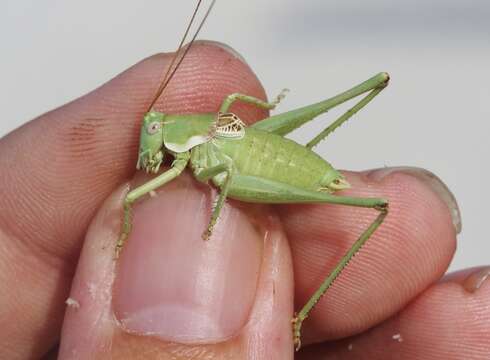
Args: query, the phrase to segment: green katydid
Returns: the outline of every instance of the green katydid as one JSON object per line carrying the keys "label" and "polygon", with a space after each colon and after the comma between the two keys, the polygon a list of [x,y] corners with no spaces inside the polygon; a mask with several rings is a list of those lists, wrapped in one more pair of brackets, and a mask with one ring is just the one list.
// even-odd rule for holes
{"label": "green katydid", "polygon": [[[342,196],[333,193],[351,187],[344,176],[311,149],[366,105],[388,85],[389,77],[387,73],[381,73],[338,95],[323,101],[284,113],[268,117],[248,127],[234,114],[228,110],[236,100],[264,109],[274,109],[283,97],[283,92],[272,102],[237,93],[227,96],[216,113],[184,115],[173,115],[154,111],[153,106],[163,91],[192,45],[212,7],[213,1],[192,39],[173,69],[174,61],[179,57],[183,43],[199,6],[199,2],[190,23],[160,86],[144,118],[141,130],[137,169],[142,169],[149,173],[157,174],[166,154],[170,154],[174,159],[170,168],[146,183],[130,191],[125,197],[122,232],[116,246],[116,256],[118,256],[131,230],[131,207],[135,201],[179,176],[188,165],[198,181],[205,182],[211,181],[219,190],[218,199],[212,210],[210,221],[203,233],[203,239],[209,239],[227,197],[245,202],[277,204],[284,203],[326,203],[368,208],[378,211],[378,215],[368,228],[364,231],[306,304],[292,319],[295,348],[299,349],[302,323],[316,304],[348,263],[384,220],[388,212],[388,201],[381,198],[366,198]],[[362,99],[304,146],[283,136],[336,106],[366,93]]]}

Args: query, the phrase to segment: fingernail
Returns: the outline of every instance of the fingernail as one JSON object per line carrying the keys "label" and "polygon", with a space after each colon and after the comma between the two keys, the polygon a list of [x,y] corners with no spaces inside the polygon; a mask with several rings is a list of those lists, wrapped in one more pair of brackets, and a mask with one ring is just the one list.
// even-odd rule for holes
{"label": "fingernail", "polygon": [[248,221],[245,214],[230,206],[225,205],[211,238],[207,241],[202,240],[201,236],[208,223],[213,198],[199,190],[190,181],[176,181],[166,186],[153,197],[147,197],[134,206],[133,229],[119,260],[114,290],[114,307],[116,315],[123,329],[130,332],[158,337],[164,340],[185,343],[207,343],[223,341],[237,334],[246,323],[254,301],[262,255],[262,240],[259,233]]}
{"label": "fingernail", "polygon": [[476,292],[490,276],[490,266],[481,267],[473,270],[465,279],[463,283],[463,287],[469,292]]}
{"label": "fingernail", "polygon": [[207,40],[200,40],[196,43],[207,45],[210,45],[215,46],[221,48],[230,54],[234,57],[242,62],[242,63],[247,64],[247,63],[243,56],[235,50],[235,49],[228,45],[217,41]]}
{"label": "fingernail", "polygon": [[430,187],[446,204],[450,212],[453,225],[457,234],[461,233],[462,225],[461,214],[456,200],[454,196],[447,186],[447,185],[443,183],[441,179],[431,172],[422,168],[410,167],[386,167],[388,168],[375,169],[368,172],[367,177],[376,181],[380,181],[390,175],[396,173],[404,173],[415,177]]}

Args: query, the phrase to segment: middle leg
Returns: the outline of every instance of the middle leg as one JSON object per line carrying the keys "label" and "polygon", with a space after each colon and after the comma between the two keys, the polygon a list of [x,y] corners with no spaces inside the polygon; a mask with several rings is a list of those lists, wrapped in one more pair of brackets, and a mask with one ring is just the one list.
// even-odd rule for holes
{"label": "middle leg", "polygon": [[221,106],[219,111],[222,113],[226,113],[234,101],[238,100],[252,104],[260,108],[265,109],[274,109],[277,104],[284,98],[286,93],[289,89],[283,89],[279,95],[273,101],[269,102],[264,101],[255,97],[238,93],[232,94],[226,97]]}
{"label": "middle leg", "polygon": [[196,169],[194,172],[197,180],[205,182],[214,177],[220,174],[225,173],[225,179],[218,182],[220,188],[220,192],[217,201],[213,207],[211,217],[208,226],[202,235],[203,240],[208,240],[212,233],[214,227],[219,217],[222,208],[226,199],[229,189],[233,175],[233,165],[231,161],[208,168],[204,169]]}

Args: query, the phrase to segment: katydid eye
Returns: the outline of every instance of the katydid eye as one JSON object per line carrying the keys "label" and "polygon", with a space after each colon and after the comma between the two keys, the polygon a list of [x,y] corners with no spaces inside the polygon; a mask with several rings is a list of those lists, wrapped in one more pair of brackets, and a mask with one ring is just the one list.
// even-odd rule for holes
{"label": "katydid eye", "polygon": [[156,133],[160,130],[161,126],[160,122],[156,121],[151,123],[147,126],[147,133],[151,135],[155,134]]}

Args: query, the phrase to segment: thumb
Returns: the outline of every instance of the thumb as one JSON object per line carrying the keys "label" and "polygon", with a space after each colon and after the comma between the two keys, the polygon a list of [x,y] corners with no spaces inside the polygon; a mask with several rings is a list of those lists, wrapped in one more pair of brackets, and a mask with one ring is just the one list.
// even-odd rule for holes
{"label": "thumb", "polygon": [[[86,238],[69,299],[62,332],[60,359],[111,358],[206,359],[210,358],[257,359],[283,359],[292,358],[291,318],[293,309],[293,278],[289,247],[277,220],[263,205],[244,209],[233,203],[226,204],[210,241],[202,241],[201,235],[209,219],[214,195],[209,187],[197,184],[189,175],[185,174],[163,188],[155,195],[143,199],[134,206],[133,229],[118,261],[114,261],[114,248],[119,235],[122,201],[128,187],[117,190],[106,202],[92,222]],[[146,175],[135,181],[139,183],[149,180]]]}

